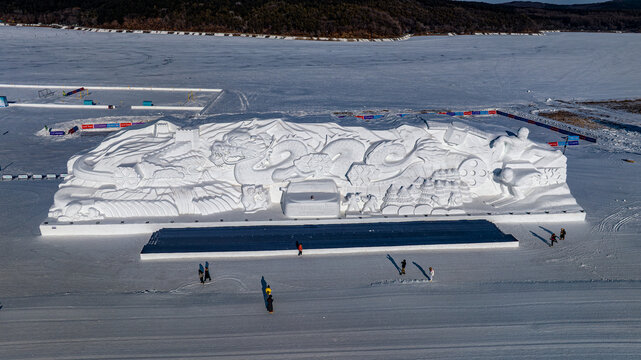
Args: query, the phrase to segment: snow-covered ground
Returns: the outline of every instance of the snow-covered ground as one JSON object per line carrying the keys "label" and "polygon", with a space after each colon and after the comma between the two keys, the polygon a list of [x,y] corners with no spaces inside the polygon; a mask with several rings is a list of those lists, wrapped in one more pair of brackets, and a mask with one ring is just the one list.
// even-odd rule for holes
{"label": "snow-covered ground", "polygon": [[[58,239],[40,237],[38,226],[46,217],[59,183],[55,181],[0,181],[0,359],[127,359],[150,358],[309,359],[524,358],[629,359],[641,357],[641,207],[639,133],[629,129],[612,129],[600,143],[568,147],[568,184],[573,196],[587,213],[587,222],[567,224],[568,238],[551,248],[546,244],[550,231],[559,233],[559,224],[500,225],[501,229],[521,240],[518,250],[446,251],[349,256],[307,256],[286,258],[219,260],[212,262],[213,282],[199,285],[196,261],[141,262],[138,255],[148,236],[108,236]],[[336,43],[164,35],[91,33],[60,30],[4,27],[0,29],[0,77],[2,83],[224,88],[221,96],[197,95],[205,110],[202,115],[175,113],[141,114],[121,108],[108,112],[15,108],[0,109],[0,164],[3,174],[64,172],[70,156],[98,145],[104,136],[73,136],[65,141],[36,135],[46,125],[98,122],[100,117],[158,116],[189,127],[207,122],[285,117],[289,120],[320,121],[336,111],[505,108],[528,114],[540,109],[560,107],[555,101],[639,98],[641,34],[552,34],[536,37],[426,37],[391,43]],[[143,100],[183,105],[188,94],[173,95],[97,93],[94,101],[136,106]],[[524,123],[495,116],[460,119],[487,132],[516,132]],[[541,142],[562,140],[560,134],[529,125],[531,139]],[[261,293],[263,277],[273,290],[275,314],[266,313]],[[0,89],[11,100],[38,100],[37,91]],[[616,120],[634,125],[638,116],[616,111]],[[407,275],[399,276],[394,266],[407,258]],[[437,271],[433,282],[427,282],[424,271],[431,266]]]}

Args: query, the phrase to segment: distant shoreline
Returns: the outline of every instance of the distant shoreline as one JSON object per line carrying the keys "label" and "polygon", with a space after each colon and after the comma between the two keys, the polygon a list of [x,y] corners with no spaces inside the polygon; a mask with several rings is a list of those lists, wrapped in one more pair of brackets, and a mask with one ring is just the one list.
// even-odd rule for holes
{"label": "distant shoreline", "polygon": [[174,35],[208,36],[227,37],[234,37],[257,38],[295,40],[320,41],[349,42],[379,42],[402,41],[407,40],[413,37],[428,36],[450,36],[479,35],[489,36],[492,35],[500,35],[505,36],[510,35],[514,36],[518,35],[525,36],[541,36],[548,32],[561,32],[557,30],[545,31],[530,33],[509,33],[503,32],[459,34],[455,33],[407,34],[401,37],[381,38],[352,38],[330,37],[298,36],[263,34],[242,33],[230,32],[199,32],[183,31],[132,29],[117,29],[99,28],[76,26],[68,26],[56,24],[26,24],[18,23],[14,24],[0,23],[0,26],[23,27],[35,27],[104,33],[138,33],[151,34]]}
{"label": "distant shoreline", "polygon": [[549,33],[623,33],[636,34],[636,32],[612,31],[576,31],[554,30],[544,30],[537,32],[485,32],[463,33],[439,33],[417,34],[407,34],[401,37],[381,38],[352,38],[330,37],[301,36],[245,33],[229,32],[201,32],[162,30],[133,29],[120,29],[98,28],[78,26],[70,26],[55,24],[46,24],[0,23],[0,27],[35,27],[103,33],[126,33],[168,35],[179,35],[229,37],[259,38],[268,39],[295,40],[318,41],[343,42],[381,42],[404,41],[414,37],[441,36],[543,36]]}

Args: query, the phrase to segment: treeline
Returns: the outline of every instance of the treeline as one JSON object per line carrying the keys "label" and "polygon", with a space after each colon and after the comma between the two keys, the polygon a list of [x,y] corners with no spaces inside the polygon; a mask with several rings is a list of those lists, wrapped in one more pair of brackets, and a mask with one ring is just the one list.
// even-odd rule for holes
{"label": "treeline", "polygon": [[443,0],[286,0],[138,0],[0,0],[0,20],[5,22],[73,25],[102,28],[251,33],[309,36],[346,37],[395,37],[407,34],[497,32],[534,32],[550,29],[574,31],[612,31],[641,32],[641,0],[615,0],[597,8],[574,6],[541,6],[536,4],[520,3],[501,5]]}

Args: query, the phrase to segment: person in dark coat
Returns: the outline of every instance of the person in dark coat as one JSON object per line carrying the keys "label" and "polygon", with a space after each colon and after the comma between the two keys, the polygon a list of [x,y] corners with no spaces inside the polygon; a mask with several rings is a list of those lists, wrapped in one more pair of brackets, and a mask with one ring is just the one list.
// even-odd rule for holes
{"label": "person in dark coat", "polygon": [[404,258],[401,263],[401,270],[400,274],[403,275],[406,273],[406,269],[405,271],[406,265],[406,261]]}
{"label": "person in dark coat", "polygon": [[204,280],[203,282],[208,280],[210,281],[212,280],[210,275],[209,266],[208,260],[205,265]]}
{"label": "person in dark coat", "polygon": [[204,269],[202,264],[199,264],[198,275],[199,273],[199,279],[201,283],[204,283]]}
{"label": "person in dark coat", "polygon": [[555,241],[556,242],[558,243],[558,241],[555,233],[553,233],[550,238],[550,247],[552,247]]}
{"label": "person in dark coat", "polygon": [[273,313],[273,299],[272,295],[269,295],[267,299],[267,310],[270,312],[268,313]]}
{"label": "person in dark coat", "polygon": [[561,228],[559,239],[561,240],[565,240],[566,232],[567,231],[563,228]]}

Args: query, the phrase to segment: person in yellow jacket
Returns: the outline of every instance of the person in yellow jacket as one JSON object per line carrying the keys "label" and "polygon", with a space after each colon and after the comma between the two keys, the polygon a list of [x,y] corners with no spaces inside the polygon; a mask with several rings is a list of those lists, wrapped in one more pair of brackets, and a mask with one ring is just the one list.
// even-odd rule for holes
{"label": "person in yellow jacket", "polygon": [[272,290],[271,289],[269,285],[268,284],[265,290],[265,293],[267,296],[271,295]]}

